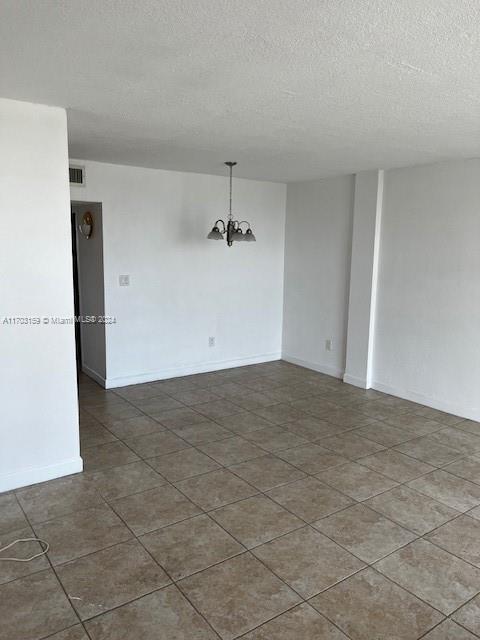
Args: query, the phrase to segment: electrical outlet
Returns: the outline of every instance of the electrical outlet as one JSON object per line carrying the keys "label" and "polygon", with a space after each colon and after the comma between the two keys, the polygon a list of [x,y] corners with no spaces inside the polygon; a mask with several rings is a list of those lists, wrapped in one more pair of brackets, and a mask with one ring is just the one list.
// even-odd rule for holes
{"label": "electrical outlet", "polygon": [[129,286],[130,284],[130,280],[129,275],[120,275],[119,278],[119,286]]}
{"label": "electrical outlet", "polygon": [[215,347],[215,337],[211,336],[210,336],[208,340],[209,347]]}
{"label": "electrical outlet", "polygon": [[327,339],[325,342],[325,350],[328,351],[332,351],[333,349],[333,340],[331,339]]}

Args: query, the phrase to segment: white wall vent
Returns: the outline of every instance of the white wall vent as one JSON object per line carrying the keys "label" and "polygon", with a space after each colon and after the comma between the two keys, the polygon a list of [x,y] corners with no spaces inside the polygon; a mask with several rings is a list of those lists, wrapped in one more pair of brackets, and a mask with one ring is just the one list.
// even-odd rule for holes
{"label": "white wall vent", "polygon": [[70,184],[73,184],[77,186],[85,186],[85,169],[83,166],[73,165],[69,165],[69,180]]}

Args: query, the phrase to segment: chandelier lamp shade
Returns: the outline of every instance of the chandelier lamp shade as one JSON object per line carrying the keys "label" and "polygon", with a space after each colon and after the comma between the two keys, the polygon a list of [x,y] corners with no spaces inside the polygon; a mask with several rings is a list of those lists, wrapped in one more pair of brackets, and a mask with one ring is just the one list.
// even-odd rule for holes
{"label": "chandelier lamp shade", "polygon": [[[234,162],[225,162],[224,164],[229,167],[230,174],[229,179],[229,212],[226,221],[219,219],[215,223],[207,238],[213,240],[226,240],[228,246],[231,247],[234,241],[253,242],[257,240],[254,235],[249,222],[234,220],[232,212],[232,173],[233,167],[238,163]],[[242,225],[247,228],[243,230]]]}

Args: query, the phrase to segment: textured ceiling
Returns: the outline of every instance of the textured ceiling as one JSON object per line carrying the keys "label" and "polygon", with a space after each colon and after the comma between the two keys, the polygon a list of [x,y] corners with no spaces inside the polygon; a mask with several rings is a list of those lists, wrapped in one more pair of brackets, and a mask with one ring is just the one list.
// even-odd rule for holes
{"label": "textured ceiling", "polygon": [[223,160],[238,160],[237,176],[284,181],[301,180],[371,168],[397,166],[480,155],[480,3],[476,0],[150,0],[0,0],[0,96],[68,107],[71,156],[110,162],[205,173],[224,173]]}

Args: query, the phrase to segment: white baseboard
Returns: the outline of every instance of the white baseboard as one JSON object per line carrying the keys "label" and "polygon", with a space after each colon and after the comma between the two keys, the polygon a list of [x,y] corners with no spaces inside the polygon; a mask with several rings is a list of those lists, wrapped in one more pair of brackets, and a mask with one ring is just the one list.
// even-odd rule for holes
{"label": "white baseboard", "polygon": [[348,384],[364,389],[366,389],[370,388],[370,384],[369,386],[364,378],[361,378],[345,373],[343,377],[343,381]]}
{"label": "white baseboard", "polygon": [[372,381],[372,388],[378,391],[386,393],[403,399],[412,401],[444,412],[476,421],[480,421],[480,408],[476,407],[467,407],[453,403],[446,402],[436,398],[429,397],[419,393],[402,389],[385,384],[378,381]]}
{"label": "white baseboard", "polygon": [[279,360],[282,357],[280,352],[262,354],[248,357],[218,361],[212,361],[204,363],[199,363],[164,369],[151,372],[127,376],[111,378],[106,378],[104,386],[108,389],[116,388],[130,385],[156,381],[183,376],[209,372],[237,367]]}
{"label": "white baseboard", "polygon": [[54,464],[41,467],[33,467],[25,469],[12,473],[0,475],[0,492],[7,491],[49,480],[76,473],[83,472],[83,460],[79,455],[78,457]]}
{"label": "white baseboard", "polygon": [[337,368],[327,364],[319,363],[314,362],[305,360],[283,353],[281,358],[287,362],[288,362],[328,375],[332,376],[336,378],[343,378],[344,372],[343,370]]}
{"label": "white baseboard", "polygon": [[97,372],[86,365],[82,363],[82,372],[84,373],[95,381],[103,387],[106,388],[106,379],[101,375]]}

